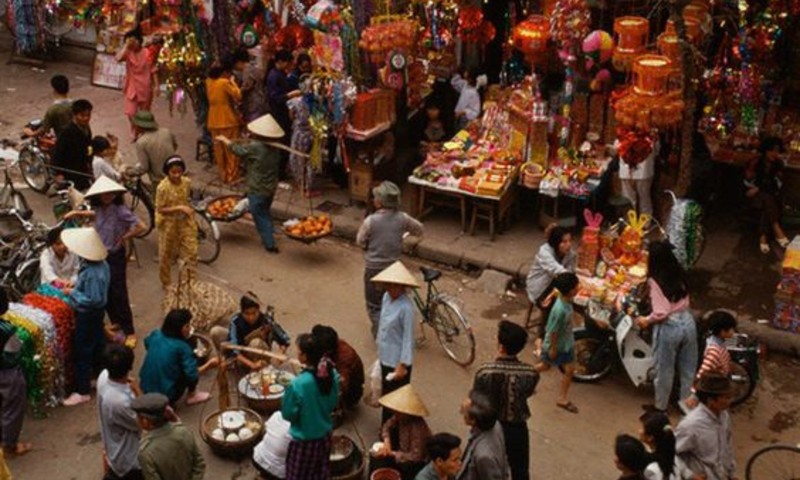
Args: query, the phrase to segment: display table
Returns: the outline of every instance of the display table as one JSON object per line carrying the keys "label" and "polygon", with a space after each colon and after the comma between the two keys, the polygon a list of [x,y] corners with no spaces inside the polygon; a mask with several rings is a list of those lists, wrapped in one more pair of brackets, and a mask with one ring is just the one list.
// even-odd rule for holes
{"label": "display table", "polygon": [[[584,183],[586,188],[580,193],[561,188],[548,188],[540,186],[539,193],[542,198],[539,220],[542,229],[553,222],[565,227],[571,227],[578,226],[578,219],[582,217],[576,213],[584,206],[588,207],[593,211],[597,211],[602,202],[598,202],[598,194],[603,190],[603,186],[608,184],[610,177],[609,167],[611,163],[610,159],[600,163],[600,174],[587,179]],[[565,207],[570,209],[570,215],[562,217]]]}
{"label": "display table", "polygon": [[516,187],[516,181],[510,180],[499,196],[480,195],[423,180],[413,176],[408,177],[408,182],[418,188],[418,195],[416,217],[421,220],[437,206],[441,206],[459,209],[460,213],[462,232],[466,232],[468,208],[471,208],[470,225],[469,234],[473,235],[478,217],[487,220],[489,225],[490,239],[494,240],[496,233],[507,227],[512,208],[517,203],[518,193]]}

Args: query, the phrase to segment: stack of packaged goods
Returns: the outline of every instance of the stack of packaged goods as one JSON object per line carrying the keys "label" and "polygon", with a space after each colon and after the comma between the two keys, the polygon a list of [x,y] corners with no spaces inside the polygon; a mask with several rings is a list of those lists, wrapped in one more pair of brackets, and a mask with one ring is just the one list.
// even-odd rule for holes
{"label": "stack of packaged goods", "polygon": [[775,295],[775,314],[773,320],[774,327],[794,333],[800,333],[800,236],[796,236],[788,247],[782,265],[782,276]]}

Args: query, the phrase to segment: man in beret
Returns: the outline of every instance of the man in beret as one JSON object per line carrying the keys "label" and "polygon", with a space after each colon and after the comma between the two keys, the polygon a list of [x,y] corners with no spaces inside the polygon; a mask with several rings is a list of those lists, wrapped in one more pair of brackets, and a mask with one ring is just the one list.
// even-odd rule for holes
{"label": "man in beret", "polygon": [[678,460],[684,462],[687,468],[697,476],[710,480],[733,480],[737,478],[730,416],[728,410],[732,395],[730,378],[714,372],[709,372],[700,377],[695,388],[700,404],[681,420],[675,430],[676,442],[676,452]]}
{"label": "man in beret", "polygon": [[137,414],[139,424],[144,432],[139,450],[139,463],[145,480],[203,480],[205,472],[205,463],[192,434],[180,421],[171,422],[175,415],[168,408],[169,400],[165,395],[157,393],[149,393],[136,398],[131,403],[131,407]]}

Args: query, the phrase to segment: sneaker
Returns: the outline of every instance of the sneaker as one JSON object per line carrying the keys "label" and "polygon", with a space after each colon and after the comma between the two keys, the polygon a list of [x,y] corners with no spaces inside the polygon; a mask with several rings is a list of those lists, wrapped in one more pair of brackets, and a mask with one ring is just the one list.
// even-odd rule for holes
{"label": "sneaker", "polygon": [[90,395],[83,395],[76,392],[71,394],[68,398],[63,401],[63,405],[68,407],[75,406],[88,402],[92,399]]}

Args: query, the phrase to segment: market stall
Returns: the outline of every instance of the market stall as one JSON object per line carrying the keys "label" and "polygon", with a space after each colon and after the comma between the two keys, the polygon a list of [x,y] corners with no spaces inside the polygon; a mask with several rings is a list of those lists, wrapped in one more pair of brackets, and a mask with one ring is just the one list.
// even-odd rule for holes
{"label": "market stall", "polygon": [[516,184],[523,153],[527,147],[527,124],[522,124],[523,130],[518,129],[510,118],[512,114],[505,103],[497,102],[486,105],[480,124],[474,123],[469,130],[463,130],[443,145],[441,150],[428,152],[424,163],[415,169],[408,181],[419,188],[417,216],[424,217],[434,206],[452,204],[460,209],[462,230],[466,231],[467,218],[470,214],[470,233],[474,233],[475,221],[480,217],[488,220],[490,236],[494,240],[495,231],[507,224],[517,198]]}

